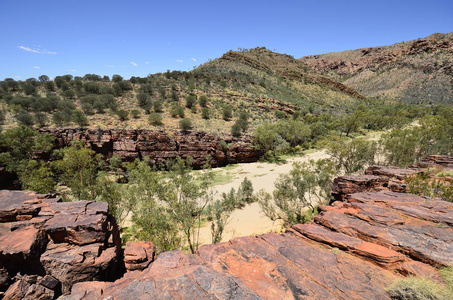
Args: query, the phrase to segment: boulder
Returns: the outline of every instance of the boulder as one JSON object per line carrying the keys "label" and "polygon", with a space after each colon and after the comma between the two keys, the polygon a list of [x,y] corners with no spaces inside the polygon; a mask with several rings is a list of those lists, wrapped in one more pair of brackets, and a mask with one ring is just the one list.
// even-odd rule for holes
{"label": "boulder", "polygon": [[154,243],[145,241],[138,242],[127,242],[124,252],[124,260],[127,271],[142,270],[146,268],[154,259]]}
{"label": "boulder", "polygon": [[[123,268],[121,242],[115,220],[108,212],[108,204],[90,201],[64,202],[52,195],[42,195],[27,191],[8,191],[2,190],[0,196],[0,292],[5,291],[4,299],[52,299],[59,296],[62,292],[68,292],[74,283],[87,280],[114,280],[121,276]],[[34,274],[35,277],[25,277],[18,274]]]}
{"label": "boulder", "polygon": [[114,248],[109,248],[103,251],[103,244],[95,243],[81,246],[64,243],[49,243],[47,248],[40,260],[47,274],[52,276],[60,281],[62,285],[62,293],[68,293],[73,284],[82,281],[105,280],[114,279],[118,268],[117,254],[115,252]]}

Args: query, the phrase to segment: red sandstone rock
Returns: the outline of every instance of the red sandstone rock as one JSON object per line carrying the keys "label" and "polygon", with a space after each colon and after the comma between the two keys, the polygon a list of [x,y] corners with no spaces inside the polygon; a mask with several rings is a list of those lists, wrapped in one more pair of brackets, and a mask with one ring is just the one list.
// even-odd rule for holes
{"label": "red sandstone rock", "polygon": [[107,279],[114,277],[115,273],[116,253],[112,247],[102,252],[102,245],[96,243],[82,246],[72,245],[65,243],[59,243],[57,244],[49,243],[46,250],[41,257],[40,260],[47,274],[57,278],[62,284],[62,289],[63,293],[68,292],[74,283],[82,281],[87,281]]}
{"label": "red sandstone rock", "polygon": [[[59,199],[24,191],[0,191],[0,215],[4,218],[0,219],[0,292],[8,289],[5,295],[6,299],[51,299],[61,294],[61,290],[68,292],[73,283],[83,280],[113,280],[121,274],[121,244],[118,230],[114,221],[108,213],[108,204],[88,201],[70,202],[62,203]],[[43,279],[31,281],[31,277],[16,278],[20,273],[46,275]]]}
{"label": "red sandstone rock", "polygon": [[403,180],[408,176],[421,172],[423,170],[417,169],[405,169],[397,167],[391,166],[379,166],[373,165],[375,166],[370,166],[366,171],[365,169],[365,174],[368,175],[385,176],[389,178],[394,178],[399,180]]}
{"label": "red sandstone rock", "polygon": [[333,183],[332,194],[336,200],[344,200],[345,195],[365,191],[369,191],[373,190],[375,191],[383,189],[388,185],[388,178],[373,175],[369,175],[365,176],[361,175],[362,176],[342,176],[335,178]]}
{"label": "red sandstone rock", "polygon": [[55,291],[44,286],[38,283],[39,276],[34,275],[22,277],[9,287],[9,289],[5,292],[3,300],[33,300],[37,299],[42,300],[51,300],[56,296]]}
{"label": "red sandstone rock", "polygon": [[154,244],[151,242],[142,241],[138,242],[127,242],[124,253],[124,258],[125,266],[128,271],[138,270],[142,270],[146,268],[153,261],[154,257]]}
{"label": "red sandstone rock", "polygon": [[423,159],[419,162],[417,166],[423,168],[431,167],[434,165],[438,165],[447,168],[453,168],[453,158],[452,156],[444,155],[430,155]]}
{"label": "red sandstone rock", "polygon": [[[8,297],[30,295],[40,298],[61,283],[63,292],[68,292],[72,285],[71,295],[66,295],[61,299],[159,299],[163,298],[198,299],[388,299],[385,289],[401,274],[429,277],[438,282],[443,282],[434,266],[453,265],[453,234],[452,221],[453,203],[389,191],[391,182],[399,182],[395,174],[402,174],[401,169],[392,175],[388,170],[380,175],[346,176],[337,181],[337,190],[341,200],[320,208],[320,213],[312,224],[297,225],[280,235],[272,233],[254,237],[237,238],[225,243],[202,246],[195,255],[174,251],[161,253],[151,265],[152,243],[141,242],[127,244],[124,260],[128,269],[146,268],[142,271],[129,271],[120,279],[112,283],[92,281],[113,279],[108,274],[117,274],[120,245],[117,231],[108,229],[114,227],[114,220],[109,219],[106,205],[87,201],[69,204],[59,204],[51,201],[39,204],[38,214],[12,214],[12,222],[5,224],[0,223],[0,239],[14,230],[28,231],[29,241],[33,239],[32,229],[46,230],[51,238],[44,253],[39,258],[47,276],[43,278],[18,278],[8,289]],[[30,247],[26,244],[16,246],[22,249],[15,251],[24,256]],[[114,134],[134,136],[134,132],[119,131]],[[22,206],[14,208],[18,213],[26,205],[24,200]],[[19,216],[33,216],[18,222]],[[63,215],[69,223],[63,227]],[[116,238],[116,242],[108,242],[111,236]],[[140,138],[147,139],[142,131]],[[9,277],[12,269],[6,268]],[[5,244],[5,249],[12,247]]]}
{"label": "red sandstone rock", "polygon": [[206,157],[211,157],[210,163],[212,167],[223,166],[227,164],[257,161],[264,153],[250,145],[251,138],[247,137],[243,137],[239,139],[233,138],[225,138],[225,142],[229,144],[228,149],[222,149],[221,143],[221,138],[204,132],[192,132],[188,134],[183,134],[179,132],[169,133],[162,131],[138,130],[125,130],[115,129],[105,130],[55,129],[42,129],[42,133],[49,133],[56,138],[56,148],[68,146],[72,140],[77,139],[87,144],[91,149],[108,157],[113,155],[117,155],[126,161],[132,161],[138,158],[150,157],[150,163],[157,166],[166,164],[167,160],[179,157],[185,158],[189,156],[193,157],[193,166],[200,169],[206,162]]}
{"label": "red sandstone rock", "polygon": [[453,249],[448,246],[453,240],[453,230],[449,228],[442,228],[424,223],[423,226],[410,224],[387,226],[373,222],[369,222],[350,216],[334,211],[325,211],[316,217],[316,223],[335,231],[392,249],[408,255],[413,259],[422,261],[437,266],[441,265],[446,266],[453,264]]}
{"label": "red sandstone rock", "polygon": [[409,261],[405,262],[397,267],[398,272],[404,275],[408,275],[417,276],[429,279],[441,284],[444,284],[445,282],[444,278],[440,275],[437,269],[421,262],[415,261]]}
{"label": "red sandstone rock", "polygon": [[330,231],[323,227],[315,224],[300,224],[292,226],[292,228],[301,234],[311,239],[340,249],[362,257],[388,269],[393,267],[401,262],[405,261],[405,256],[400,253],[379,245],[363,241],[357,238],[345,235],[345,234]]}

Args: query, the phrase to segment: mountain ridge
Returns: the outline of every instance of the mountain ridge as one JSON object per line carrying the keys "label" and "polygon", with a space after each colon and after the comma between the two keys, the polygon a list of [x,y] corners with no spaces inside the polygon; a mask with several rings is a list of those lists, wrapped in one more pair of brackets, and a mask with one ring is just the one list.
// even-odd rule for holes
{"label": "mountain ridge", "polygon": [[371,98],[391,98],[411,104],[441,104],[452,103],[453,95],[452,85],[453,81],[453,33],[442,34],[437,32],[427,37],[415,40],[398,43],[389,46],[371,47],[302,57],[297,60],[313,68],[324,75],[328,75],[353,89]]}

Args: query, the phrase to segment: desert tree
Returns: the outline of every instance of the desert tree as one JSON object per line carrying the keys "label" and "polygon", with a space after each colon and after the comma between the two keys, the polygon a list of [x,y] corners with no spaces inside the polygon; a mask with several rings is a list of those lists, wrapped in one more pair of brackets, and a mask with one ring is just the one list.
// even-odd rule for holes
{"label": "desert tree", "polygon": [[265,215],[272,220],[282,220],[286,226],[298,223],[304,223],[310,221],[312,216],[316,213],[316,206],[320,203],[324,203],[330,198],[331,176],[329,172],[331,167],[327,163],[320,161],[316,163],[311,160],[310,164],[295,163],[292,170],[287,174],[281,174],[275,183],[275,189],[271,195],[263,190],[258,193],[258,201]]}

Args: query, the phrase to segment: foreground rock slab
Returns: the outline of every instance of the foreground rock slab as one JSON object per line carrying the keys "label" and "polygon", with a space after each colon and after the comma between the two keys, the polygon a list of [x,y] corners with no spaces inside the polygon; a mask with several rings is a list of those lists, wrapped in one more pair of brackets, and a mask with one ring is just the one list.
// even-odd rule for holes
{"label": "foreground rock slab", "polygon": [[[322,206],[319,214],[312,223],[295,225],[283,234],[272,233],[256,236],[236,238],[226,243],[202,246],[195,255],[175,251],[163,253],[143,271],[130,271],[122,278],[114,282],[84,282],[75,284],[70,294],[62,299],[147,299],[151,298],[168,299],[390,299],[385,290],[395,279],[410,275],[429,277],[442,285],[443,280],[435,267],[453,265],[453,230],[451,220],[453,213],[453,203],[402,193],[405,189],[404,178],[421,170],[373,166],[362,176],[343,176],[335,180],[334,193],[339,200],[328,206]],[[146,249],[140,245],[128,245],[128,262],[140,264],[146,257]]]}
{"label": "foreground rock slab", "polygon": [[108,204],[90,201],[64,202],[60,199],[27,191],[14,191],[0,190],[0,299],[3,292],[5,299],[52,299],[70,291],[73,284],[81,281],[104,280],[114,280],[121,276],[123,272],[122,252],[118,229],[114,219],[108,213]]}
{"label": "foreground rock slab", "polygon": [[[319,214],[312,223],[294,225],[282,234],[270,233],[257,236],[239,237],[224,243],[202,246],[196,254],[185,254],[179,251],[163,252],[154,261],[154,245],[150,242],[131,242],[126,245],[123,258],[114,220],[108,214],[106,204],[87,201],[64,203],[29,192],[0,191],[0,206],[4,202],[4,210],[0,210],[3,220],[0,224],[0,298],[7,299],[53,299],[59,297],[66,300],[109,299],[364,299],[390,299],[385,289],[396,279],[411,275],[427,277],[441,284],[445,282],[436,267],[453,266],[453,203],[400,192],[405,190],[404,178],[421,170],[373,166],[362,176],[343,176],[335,179],[334,194],[338,200],[327,206],[321,206]],[[443,156],[441,161],[451,161]]]}

